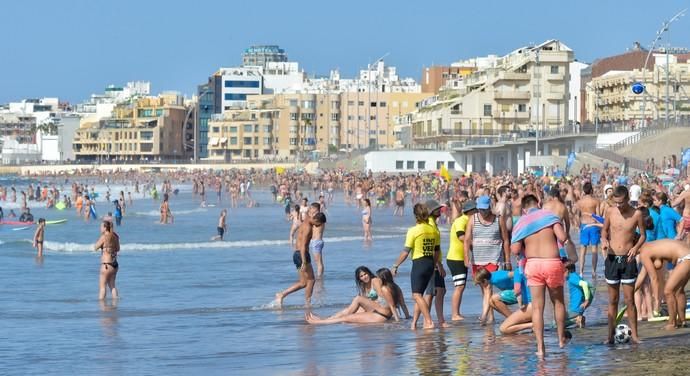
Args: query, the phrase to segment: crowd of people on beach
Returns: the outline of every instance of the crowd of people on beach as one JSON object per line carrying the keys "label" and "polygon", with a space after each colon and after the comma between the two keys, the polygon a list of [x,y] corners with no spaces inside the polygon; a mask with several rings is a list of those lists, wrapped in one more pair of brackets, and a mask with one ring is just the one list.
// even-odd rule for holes
{"label": "crowd of people on beach", "polygon": [[[87,170],[58,183],[64,176],[35,177],[53,183],[31,184],[20,195],[21,209],[28,210],[27,201],[45,201],[47,208],[75,206],[77,217],[95,221],[95,184],[131,186],[138,195],[159,199],[156,181],[161,182],[160,224],[174,223],[169,199],[178,193],[172,184],[191,184],[193,194],[204,208],[222,204],[225,195],[230,208],[259,206],[250,192],[254,186],[269,188],[273,202],[283,205],[290,229],[287,236],[298,281],[275,295],[278,307],[288,295],[304,289],[306,305],[310,306],[315,280],[326,277],[323,256],[327,209],[334,201],[336,191],[342,191],[344,203],[360,210],[363,240],[370,245],[374,238],[373,216],[390,210],[389,215],[415,218],[405,237],[402,250],[390,267],[371,268],[362,265],[355,269],[355,283],[359,292],[348,307],[324,319],[309,310],[304,318],[310,324],[355,323],[379,323],[409,319],[414,329],[421,317],[425,329],[450,326],[452,322],[467,320],[462,314],[462,299],[469,281],[478,286],[483,300],[479,325],[493,325],[496,312],[505,318],[498,328],[506,335],[532,329],[537,340],[537,355],[544,356],[544,312],[547,292],[553,307],[559,344],[562,348],[572,336],[567,327],[586,327],[585,312],[594,299],[599,255],[604,259],[604,274],[608,298],[608,334],[605,343],[613,343],[618,320],[621,289],[633,343],[640,343],[636,321],[660,316],[664,304],[669,315],[666,330],[685,327],[686,287],[690,272],[690,181],[678,176],[668,181],[643,172],[628,178],[618,166],[599,169],[586,166],[577,174],[555,177],[527,173],[516,176],[507,171],[495,175],[468,173],[453,177],[431,174],[380,174],[335,170],[311,174],[300,171],[253,170],[211,171],[181,171],[153,174],[124,171],[105,173]],[[109,288],[114,299],[119,295],[115,286],[120,239],[114,230],[133,203],[131,192],[121,190],[113,202],[115,214],[102,217],[101,235],[94,248],[101,251],[100,299],[104,299]],[[409,258],[410,291],[414,307],[410,316],[403,290],[394,280]],[[33,241],[40,257],[43,253],[46,222],[40,220]],[[215,240],[227,239],[227,208],[220,211]],[[16,186],[0,187],[0,201],[17,203]],[[453,283],[449,321],[444,311],[446,280]],[[592,279],[585,279],[584,270],[590,256]],[[59,195],[71,178],[71,197]],[[448,229],[447,241],[442,239],[440,227]],[[570,237],[578,234],[579,251]],[[111,202],[109,187],[105,202]],[[215,193],[215,200],[208,195],[209,190]],[[317,198],[310,203],[306,195]]]}

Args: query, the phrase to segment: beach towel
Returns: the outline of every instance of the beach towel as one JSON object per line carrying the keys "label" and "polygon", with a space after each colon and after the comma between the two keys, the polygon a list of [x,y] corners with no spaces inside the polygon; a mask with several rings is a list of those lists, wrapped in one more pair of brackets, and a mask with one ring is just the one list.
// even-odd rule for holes
{"label": "beach towel", "polygon": [[513,228],[511,242],[516,243],[537,232],[547,227],[553,226],[555,224],[560,222],[560,218],[550,211],[535,208],[531,210],[526,214],[520,217],[518,221]]}

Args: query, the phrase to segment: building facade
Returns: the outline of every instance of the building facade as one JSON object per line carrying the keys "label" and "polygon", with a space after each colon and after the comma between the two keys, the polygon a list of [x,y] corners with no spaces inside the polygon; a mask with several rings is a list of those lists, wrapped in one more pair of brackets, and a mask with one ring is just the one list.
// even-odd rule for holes
{"label": "building facade", "polygon": [[488,142],[486,140],[515,136],[521,133],[533,133],[559,129],[568,124],[568,103],[570,96],[568,85],[570,78],[569,65],[574,59],[573,51],[558,40],[549,40],[539,45],[520,48],[502,57],[495,59],[484,67],[469,75],[447,83],[445,90],[419,108],[412,120],[413,146],[418,148],[441,149],[451,149],[471,142]]}
{"label": "building facade", "polygon": [[85,120],[80,124],[80,128],[76,133],[73,145],[76,159],[80,161],[144,161],[185,159],[189,158],[189,152],[185,150],[184,140],[185,130],[190,130],[192,124],[188,115],[189,110],[182,97],[176,93],[165,93],[155,97],[140,98],[130,103],[120,104],[115,107],[111,117],[95,121]]}

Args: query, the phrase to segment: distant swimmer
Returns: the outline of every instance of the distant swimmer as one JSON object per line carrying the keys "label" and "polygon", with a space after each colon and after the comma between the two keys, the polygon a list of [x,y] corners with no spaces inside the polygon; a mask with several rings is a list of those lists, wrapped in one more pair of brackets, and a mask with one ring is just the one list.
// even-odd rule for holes
{"label": "distant swimmer", "polygon": [[163,200],[160,206],[160,223],[163,224],[168,224],[168,222],[174,223],[174,218],[171,212],[169,205],[169,197],[167,193],[166,192],[163,196]]}
{"label": "distant swimmer", "polygon": [[223,209],[220,214],[218,223],[217,230],[218,235],[213,237],[211,240],[222,240],[224,239],[224,235],[227,229],[226,222],[227,209]]}
{"label": "distant swimmer", "polygon": [[119,269],[119,265],[117,260],[117,256],[120,249],[120,244],[118,235],[113,232],[112,223],[104,220],[101,225],[101,235],[94,247],[94,250],[101,250],[101,265],[99,283],[99,300],[105,299],[106,295],[106,288],[110,288],[111,292],[111,296],[114,300],[118,298],[118,291],[115,284],[117,273]]}
{"label": "distant swimmer", "polygon": [[45,231],[45,227],[46,223],[44,218],[39,218],[38,222],[38,226],[34,235],[33,240],[33,247],[37,249],[37,257],[39,258],[43,257],[43,247]]}

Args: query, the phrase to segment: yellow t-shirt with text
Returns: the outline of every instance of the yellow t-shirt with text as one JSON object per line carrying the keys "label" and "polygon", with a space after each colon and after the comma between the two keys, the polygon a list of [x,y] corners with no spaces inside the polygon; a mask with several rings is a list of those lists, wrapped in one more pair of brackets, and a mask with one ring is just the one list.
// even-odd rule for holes
{"label": "yellow t-shirt with text", "polygon": [[411,249],[411,256],[412,260],[424,257],[433,257],[435,247],[440,244],[440,236],[439,232],[427,223],[419,223],[410,228],[407,233],[405,243],[405,247]]}

